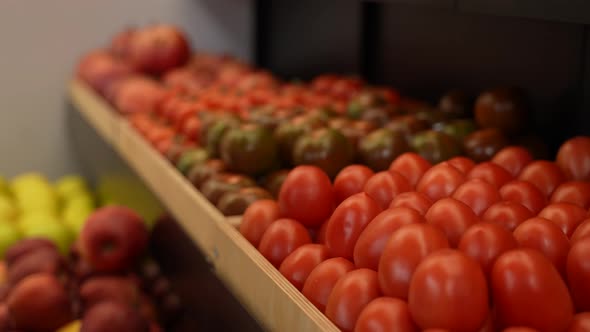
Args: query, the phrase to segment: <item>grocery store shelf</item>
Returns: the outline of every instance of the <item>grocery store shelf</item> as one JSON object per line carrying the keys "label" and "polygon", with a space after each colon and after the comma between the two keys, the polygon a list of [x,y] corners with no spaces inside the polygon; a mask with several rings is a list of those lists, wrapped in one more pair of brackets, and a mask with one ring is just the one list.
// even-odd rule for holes
{"label": "grocery store shelf", "polygon": [[70,99],[76,108],[105,141],[109,143],[142,179],[166,206],[179,222],[187,234],[203,252],[216,274],[228,287],[252,315],[269,331],[293,332],[306,331],[339,331],[336,327],[320,312],[295,288],[236,230],[237,220],[226,218],[212,205],[179,173],[146,142],[124,119],[117,115],[113,109],[89,88],[79,81],[73,81],[69,87]]}

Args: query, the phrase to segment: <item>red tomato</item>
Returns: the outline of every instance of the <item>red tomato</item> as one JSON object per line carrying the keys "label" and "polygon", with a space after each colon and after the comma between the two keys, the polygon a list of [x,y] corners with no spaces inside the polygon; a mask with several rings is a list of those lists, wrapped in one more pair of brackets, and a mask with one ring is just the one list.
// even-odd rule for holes
{"label": "red tomato", "polygon": [[313,166],[298,166],[291,171],[287,176],[281,188],[278,200],[282,215],[298,220],[307,227],[316,227],[329,218],[334,208],[335,202],[333,188],[329,178],[320,168]]}
{"label": "red tomato", "polygon": [[423,332],[451,332],[451,331],[447,329],[436,328],[433,328],[429,329],[425,329],[421,331]]}
{"label": "red tomato", "polygon": [[590,245],[590,238],[585,238],[573,244],[567,258],[567,278],[570,289],[576,308],[579,312],[586,311],[590,311]]}
{"label": "red tomato", "polygon": [[537,330],[532,328],[526,327],[510,327],[505,329],[504,328],[503,332],[540,332]]}
{"label": "red tomato", "polygon": [[331,216],[326,229],[326,244],[332,256],[339,256],[347,259],[352,260],[354,247],[360,234],[371,220],[382,211],[378,203],[365,193],[358,193],[348,198],[339,205]]}
{"label": "red tomato", "polygon": [[579,136],[566,141],[560,148],[557,155],[557,163],[568,179],[583,181],[590,181],[590,137],[585,137]]}
{"label": "red tomato", "polygon": [[590,236],[590,219],[585,219],[587,220],[582,221],[577,228],[573,234],[571,238],[571,242],[572,244],[586,237]]}
{"label": "red tomato", "polygon": [[319,264],[329,258],[328,250],[324,245],[316,244],[305,244],[296,249],[288,256],[284,260],[279,269],[282,275],[288,280],[299,290],[301,290],[307,278],[313,269]]}
{"label": "red tomato", "polygon": [[490,206],[501,200],[498,190],[492,184],[480,179],[473,179],[464,183],[456,189],[452,196],[454,198],[464,203],[470,207],[477,216],[481,216]]}
{"label": "red tomato", "polygon": [[315,305],[320,311],[324,312],[330,295],[335,285],[347,272],[351,271],[355,268],[353,263],[341,257],[337,257],[328,259],[320,263],[312,270],[304,284],[302,291],[303,295]]}
{"label": "red tomato", "polygon": [[407,332],[418,332],[418,329],[411,317],[407,303],[399,299],[384,297],[379,297],[370,302],[362,311],[359,316],[355,327],[354,332],[382,332],[386,331]]}
{"label": "red tomato", "polygon": [[503,200],[516,202],[521,204],[528,208],[534,215],[538,214],[546,205],[547,201],[545,196],[536,186],[526,181],[515,180],[504,185],[500,190],[500,195]]}
{"label": "red tomato", "polygon": [[416,191],[421,192],[425,194],[434,201],[451,195],[455,190],[458,187],[465,182],[465,175],[455,168],[447,163],[441,163],[429,169],[423,176],[417,184]]}
{"label": "red tomato", "polygon": [[489,207],[483,215],[482,220],[497,224],[502,226],[511,232],[521,223],[528,219],[532,218],[534,216],[532,212],[522,204],[511,201],[501,201]]}
{"label": "red tomato", "polygon": [[500,166],[509,172],[513,177],[517,177],[520,173],[529,163],[533,161],[533,158],[530,152],[526,149],[522,147],[518,146],[511,146],[501,149],[490,161]]}
{"label": "red tomato", "polygon": [[559,167],[553,162],[541,160],[537,160],[532,162],[524,168],[518,178],[520,180],[527,181],[533,184],[548,198],[558,186],[567,179]]}
{"label": "red tomato", "polygon": [[245,211],[239,228],[240,232],[250,243],[257,248],[264,233],[270,224],[280,218],[280,214],[279,207],[276,201],[272,200],[258,200],[251,204]]}
{"label": "red tomato", "polygon": [[447,238],[439,229],[427,224],[419,223],[402,226],[391,235],[384,249],[379,262],[378,273],[380,286],[382,291],[386,295],[403,299],[407,299],[410,283],[415,270],[421,261],[429,254],[441,249],[448,248],[449,244]]}
{"label": "red tomato", "polygon": [[573,233],[580,223],[586,218],[587,214],[586,210],[576,205],[568,203],[552,203],[543,209],[537,216],[550,220],[561,229],[568,238],[572,236]]}
{"label": "red tomato", "polygon": [[326,229],[327,229],[328,222],[327,221],[323,223],[319,229],[316,234],[316,240],[315,242],[319,244],[325,244]]}
{"label": "red tomato", "polygon": [[584,313],[579,313],[575,315],[569,327],[568,332],[586,332],[590,331],[590,312],[582,312]]}
{"label": "red tomato", "polygon": [[451,246],[456,248],[463,234],[471,226],[479,221],[477,217],[470,207],[463,203],[453,198],[444,198],[434,203],[425,215],[426,222],[431,225],[440,228],[447,237]]}
{"label": "red tomato", "polygon": [[409,308],[415,322],[423,329],[432,328],[442,328],[458,332],[470,332],[479,330],[488,317],[489,311],[488,303],[489,299],[486,279],[479,265],[473,260],[458,250],[446,249],[434,253],[426,257],[417,267],[412,278],[409,291]]}
{"label": "red tomato", "polygon": [[590,182],[573,181],[569,181],[561,184],[553,193],[550,200],[552,202],[563,202],[575,204],[585,209],[590,208]]}
{"label": "red tomato", "polygon": [[432,202],[429,197],[422,193],[413,191],[415,192],[407,192],[397,195],[392,201],[389,208],[402,207],[406,207],[411,208],[417,211],[422,215],[425,214],[432,204]]}
{"label": "red tomato", "polygon": [[336,203],[338,204],[347,198],[357,193],[362,192],[367,181],[373,176],[374,172],[369,168],[363,165],[350,165],[341,170],[336,177],[334,181],[334,188]]}
{"label": "red tomato", "polygon": [[518,244],[511,232],[499,225],[491,223],[479,223],[470,227],[463,235],[457,248],[462,251],[468,256],[472,258],[479,263],[485,275],[489,275],[491,271],[494,262],[501,254],[509,250],[517,248]]}
{"label": "red tomato", "polygon": [[456,168],[460,171],[465,174],[469,173],[474,166],[475,166],[475,162],[471,159],[466,157],[455,157],[448,160],[447,159],[447,163]]}
{"label": "red tomato", "polygon": [[570,247],[568,239],[558,226],[544,218],[538,217],[534,217],[520,224],[514,231],[513,235],[521,247],[535,249],[544,255],[548,260],[552,262],[557,269],[561,273],[565,272],[565,264],[567,255]]}
{"label": "red tomato", "polygon": [[467,179],[480,179],[485,181],[491,184],[498,189],[513,179],[512,175],[508,171],[496,164],[491,162],[484,162],[475,166],[467,175]]}
{"label": "red tomato", "polygon": [[384,172],[379,172],[372,176],[366,183],[363,189],[366,193],[379,203],[382,209],[386,209],[390,204],[394,197],[404,192],[412,190],[411,186],[404,176],[397,172],[393,171],[382,171]]}
{"label": "red tomato", "polygon": [[404,176],[409,182],[413,187],[415,187],[426,171],[431,168],[432,165],[426,160],[419,155],[412,152],[408,152],[401,155],[394,160],[390,166],[389,170],[398,172]]}
{"label": "red tomato", "polygon": [[392,234],[402,226],[407,224],[425,222],[424,218],[416,211],[410,208],[403,207],[389,209],[382,212],[373,219],[362,232],[358,239],[354,248],[354,262],[357,267],[362,268],[369,268],[377,271],[379,260],[386,244]]}
{"label": "red tomato", "polygon": [[573,316],[573,305],[567,287],[554,267],[542,254],[535,250],[527,249],[516,249],[505,253],[498,258],[492,269],[491,283],[497,318],[501,326],[526,326],[545,332],[565,331]]}
{"label": "red tomato", "polygon": [[344,331],[352,331],[362,310],[370,302],[381,295],[379,288],[377,277],[377,273],[373,270],[361,268],[347,273],[336,283],[328,299],[325,314],[334,324]]}
{"label": "red tomato", "polygon": [[299,247],[305,244],[311,243],[311,239],[308,230],[300,223],[291,219],[279,219],[268,226],[260,241],[258,249],[264,257],[271,262],[274,266],[278,268],[286,257]]}

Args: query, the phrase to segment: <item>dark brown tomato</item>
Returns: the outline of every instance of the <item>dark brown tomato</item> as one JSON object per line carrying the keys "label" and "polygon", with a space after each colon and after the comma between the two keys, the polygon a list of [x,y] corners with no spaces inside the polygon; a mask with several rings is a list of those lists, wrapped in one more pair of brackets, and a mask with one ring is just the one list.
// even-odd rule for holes
{"label": "dark brown tomato", "polygon": [[308,230],[300,223],[292,219],[280,219],[271,223],[267,228],[260,241],[258,249],[263,256],[272,264],[277,268],[281,265],[285,258],[302,245],[308,244],[312,242]]}
{"label": "dark brown tomato", "polygon": [[286,178],[289,173],[289,170],[280,170],[271,173],[262,180],[262,184],[264,188],[270,192],[273,197],[278,198],[282,185]]}
{"label": "dark brown tomato", "polygon": [[575,204],[585,209],[590,209],[590,182],[574,181],[570,181],[561,184],[553,193],[550,200],[552,202],[562,202]]}
{"label": "dark brown tomato", "polygon": [[501,255],[496,261],[492,269],[491,282],[498,327],[502,328],[512,326],[524,326],[533,328],[541,332],[565,331],[569,325],[574,313],[572,301],[566,285],[553,265],[542,254],[535,250],[523,248],[509,251]]}
{"label": "dark brown tomato", "polygon": [[355,267],[353,263],[341,257],[334,257],[326,260],[317,265],[308,276],[304,284],[302,291],[303,295],[315,306],[322,312],[324,312],[330,295],[337,282],[347,273],[355,269]]}
{"label": "dark brown tomato", "polygon": [[299,290],[301,291],[306,280],[315,267],[330,257],[327,249],[324,245],[318,244],[305,244],[294,250],[289,256],[287,256],[279,267],[280,273],[292,284]]}
{"label": "dark brown tomato", "polygon": [[578,226],[587,216],[587,211],[584,209],[576,205],[568,203],[552,203],[545,207],[537,216],[550,220],[561,229],[568,238],[571,237]]}
{"label": "dark brown tomato", "polygon": [[534,217],[533,213],[523,205],[517,202],[511,201],[501,201],[489,207],[485,212],[481,218],[482,220],[499,225],[512,232],[524,221]]}
{"label": "dark brown tomato", "polygon": [[211,159],[201,164],[195,164],[191,169],[188,174],[188,179],[196,188],[200,188],[204,182],[214,175],[227,171],[227,167],[223,161],[219,159]]}
{"label": "dark brown tomato", "polygon": [[476,130],[476,126],[473,120],[467,119],[456,119],[445,122],[437,123],[433,125],[433,129],[444,133],[454,138],[457,142],[461,142],[470,134]]}
{"label": "dark brown tomato", "polygon": [[518,247],[518,243],[512,234],[500,225],[485,222],[476,224],[470,227],[463,235],[457,248],[479,263],[486,276],[490,275],[492,267],[496,259],[503,253]]}
{"label": "dark brown tomato", "polygon": [[216,158],[220,156],[220,145],[223,137],[228,130],[232,128],[236,128],[240,126],[240,120],[233,116],[224,115],[204,119],[201,133],[201,137],[199,141],[207,150],[212,158]]}
{"label": "dark brown tomato", "polygon": [[259,200],[268,199],[273,199],[272,195],[267,191],[259,187],[249,187],[245,188],[242,188],[237,191],[229,192],[225,193],[219,200],[218,204],[216,206],[224,216],[235,216],[242,215],[251,204]]}
{"label": "dark brown tomato", "polygon": [[477,262],[458,250],[444,249],[427,256],[417,267],[411,280],[408,301],[411,314],[418,326],[424,329],[429,328],[443,328],[459,332],[477,331],[485,322],[489,313],[488,303],[489,299],[488,288],[485,276]]}
{"label": "dark brown tomato", "polygon": [[313,165],[319,167],[327,173],[330,178],[334,178],[340,170],[353,163],[354,157],[354,148],[351,143],[340,131],[329,128],[322,128],[303,135],[296,141],[293,152],[293,160],[295,165]]}
{"label": "dark brown tomato", "polygon": [[220,144],[220,154],[222,159],[231,170],[251,176],[260,175],[268,171],[277,165],[278,157],[278,149],[271,132],[267,129],[258,125],[248,124],[237,128],[229,129],[224,135]]}
{"label": "dark brown tomato", "polygon": [[464,232],[479,221],[478,217],[474,213],[469,206],[453,198],[443,198],[433,204],[426,214],[425,217],[427,223],[442,230],[447,237],[451,246],[456,248]]}
{"label": "dark brown tomato", "polygon": [[407,224],[425,222],[424,218],[415,210],[405,207],[389,208],[382,212],[373,219],[362,232],[357,241],[354,250],[354,262],[357,267],[362,268],[369,268],[374,270],[378,269],[380,258],[386,244],[393,233],[402,226]]}
{"label": "dark brown tomato", "polygon": [[355,120],[357,121],[352,121],[347,125],[339,129],[342,133],[344,135],[348,138],[356,149],[358,146],[360,139],[368,135],[377,128],[373,123],[367,121],[361,120]]}
{"label": "dark brown tomato", "polygon": [[262,236],[270,224],[280,218],[280,211],[277,202],[273,200],[260,200],[251,204],[245,211],[239,228],[240,232],[250,243],[256,247],[258,247]]}
{"label": "dark brown tomato", "polygon": [[464,174],[451,165],[444,163],[435,166],[426,171],[416,186],[416,191],[426,194],[431,200],[435,201],[445,197],[449,197],[460,185],[464,183],[466,179]]}
{"label": "dark brown tomato", "polygon": [[444,94],[439,101],[438,105],[438,109],[443,112],[448,113],[450,117],[455,118],[460,118],[471,117],[473,101],[464,91],[458,90],[451,90]]}
{"label": "dark brown tomato", "polygon": [[567,255],[570,248],[569,240],[560,228],[547,219],[536,217],[528,220],[519,225],[514,231],[513,234],[520,247],[533,249],[538,251],[544,255],[556,268],[563,275],[565,275],[565,267]]}
{"label": "dark brown tomato", "polygon": [[509,141],[500,130],[493,128],[486,129],[481,129],[472,133],[465,138],[463,142],[463,149],[469,158],[473,159],[476,162],[482,162],[491,160],[500,150],[509,145]]}
{"label": "dark brown tomato", "polygon": [[491,206],[501,200],[498,190],[492,184],[480,179],[473,179],[464,183],[456,189],[452,196],[454,198],[464,203],[470,207],[477,216],[482,216],[485,211]]}
{"label": "dark brown tomato", "polygon": [[414,115],[403,115],[394,117],[389,123],[385,124],[385,128],[389,129],[395,132],[399,132],[403,134],[407,139],[413,136],[417,133],[429,129],[430,125],[428,121],[419,119]]}
{"label": "dark brown tomato", "polygon": [[447,160],[456,156],[460,155],[462,151],[461,147],[453,137],[445,133],[432,130],[427,130],[417,133],[413,138],[411,144],[412,147],[418,154],[431,163],[434,164]]}
{"label": "dark brown tomato", "polygon": [[570,289],[570,292],[573,298],[575,306],[578,312],[590,311],[590,283],[588,282],[590,279],[590,238],[587,237],[574,243],[571,248],[567,257],[567,261],[566,265],[567,269],[567,278]]}
{"label": "dark brown tomato", "polygon": [[353,259],[354,248],[359,236],[365,228],[382,210],[378,203],[364,192],[353,195],[342,202],[334,211],[328,222],[326,233],[326,244],[332,256],[339,256],[351,260]]}
{"label": "dark brown tomato", "polygon": [[401,193],[410,191],[412,188],[411,186],[404,176],[397,172],[393,171],[383,171],[373,175],[366,183],[363,190],[366,193],[379,203],[382,209],[386,209],[394,198]]}
{"label": "dark brown tomato", "polygon": [[509,135],[515,135],[521,132],[525,126],[529,109],[528,101],[522,90],[515,88],[500,87],[486,91],[479,95],[475,103],[475,118],[479,126],[486,128],[496,128]]}
{"label": "dark brown tomato", "polygon": [[204,182],[200,189],[201,192],[212,204],[217,205],[222,196],[229,192],[235,192],[242,188],[251,187],[255,186],[256,184],[254,180],[248,177],[242,175],[226,173],[221,173],[213,176]]}
{"label": "dark brown tomato", "polygon": [[548,198],[558,186],[566,180],[565,176],[563,173],[555,163],[548,161],[538,160],[530,163],[523,169],[518,178],[519,180],[528,181],[534,185]]}
{"label": "dark brown tomato", "polygon": [[338,204],[347,198],[357,193],[362,192],[365,185],[369,179],[373,176],[374,172],[369,168],[363,165],[350,165],[341,170],[336,177],[334,181],[334,190],[336,202]]}
{"label": "dark brown tomato", "polygon": [[412,152],[406,152],[395,159],[391,164],[389,168],[390,171],[395,171],[401,173],[410,183],[414,187],[415,187],[426,171],[431,168],[432,164],[417,154]]}
{"label": "dark brown tomato", "polygon": [[300,116],[295,118],[288,122],[281,123],[274,131],[274,137],[277,142],[281,159],[285,165],[293,165],[293,152],[296,141],[303,135],[323,126],[321,122],[309,117]]}
{"label": "dark brown tomato", "polygon": [[411,208],[415,210],[421,215],[425,215],[428,210],[432,204],[432,201],[429,197],[422,193],[413,191],[414,192],[407,192],[397,195],[392,201],[389,208],[404,207]]}
{"label": "dark brown tomato", "polygon": [[491,162],[484,162],[477,165],[468,173],[467,178],[470,179],[481,179],[491,184],[496,188],[499,189],[505,184],[512,180],[513,178],[510,173],[498,165]]}
{"label": "dark brown tomato", "polygon": [[412,319],[407,303],[403,300],[386,297],[379,297],[370,302],[362,311],[359,316],[353,332],[381,332],[386,331],[409,332],[418,332],[418,328]]}
{"label": "dark brown tomato", "polygon": [[410,151],[410,147],[405,137],[399,133],[384,128],[373,131],[359,141],[358,151],[361,161],[370,168],[376,171],[380,171],[387,170],[394,159],[406,152]]}
{"label": "dark brown tomato", "polygon": [[449,247],[449,243],[444,233],[435,227],[424,223],[413,223],[402,226],[392,234],[385,246],[380,259],[378,269],[379,282],[381,289],[385,295],[399,298],[407,300],[410,285],[415,269],[425,257],[434,252]]}
{"label": "dark brown tomato", "polygon": [[500,188],[500,195],[504,201],[511,201],[519,203],[523,205],[531,211],[535,215],[537,214],[546,206],[547,202],[545,195],[534,185],[527,181],[515,180],[506,184]]}
{"label": "dark brown tomato", "polygon": [[533,161],[533,157],[530,152],[526,149],[522,147],[518,146],[508,146],[499,151],[492,159],[491,161],[496,164],[500,166],[509,172],[513,177],[517,177],[520,173],[529,163]]}
{"label": "dark brown tomato", "polygon": [[464,157],[458,156],[460,157],[455,157],[448,160],[447,163],[456,168],[464,174],[468,174],[475,165],[474,161],[466,157]]}
{"label": "dark brown tomato", "polygon": [[381,295],[376,271],[362,268],[347,273],[336,283],[328,299],[325,314],[337,326],[344,331],[353,331],[360,314],[367,304]]}

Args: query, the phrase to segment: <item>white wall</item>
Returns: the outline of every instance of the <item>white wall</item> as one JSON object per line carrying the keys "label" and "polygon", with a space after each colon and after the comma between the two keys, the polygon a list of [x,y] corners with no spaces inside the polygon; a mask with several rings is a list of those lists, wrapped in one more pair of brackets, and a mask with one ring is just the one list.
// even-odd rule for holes
{"label": "white wall", "polygon": [[207,50],[234,54],[246,59],[251,59],[253,16],[251,1],[241,0],[104,0],[100,1],[62,0],[41,1],[35,0],[1,0],[0,5],[0,175],[10,176],[31,170],[40,170],[52,177],[79,170],[75,157],[68,147],[65,120],[66,111],[65,86],[81,54],[108,42],[109,37],[126,26],[162,22],[178,24],[189,33],[194,47]]}

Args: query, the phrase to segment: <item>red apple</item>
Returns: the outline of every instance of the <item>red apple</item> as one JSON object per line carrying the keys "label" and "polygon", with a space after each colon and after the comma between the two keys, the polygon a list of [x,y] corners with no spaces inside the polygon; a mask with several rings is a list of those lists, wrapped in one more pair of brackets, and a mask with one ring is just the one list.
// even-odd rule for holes
{"label": "red apple", "polygon": [[44,238],[28,238],[18,242],[7,250],[4,257],[7,267],[9,267],[21,257],[26,255],[32,252],[43,249],[43,250],[48,249],[58,252],[56,245],[48,239]]}
{"label": "red apple", "polygon": [[129,55],[129,60],[134,67],[144,72],[152,74],[161,74],[169,70],[180,66],[186,63],[190,55],[190,46],[184,34],[176,27],[169,25],[160,24],[147,27],[134,34],[130,42]]}
{"label": "red apple", "polygon": [[118,302],[110,302],[106,301],[96,305],[86,312],[83,317],[80,332],[102,332],[106,331],[113,332],[148,332],[150,328],[146,319],[142,317],[140,313],[131,307]]}
{"label": "red apple", "polygon": [[119,112],[125,114],[130,114],[142,112],[150,113],[156,110],[166,97],[166,90],[157,82],[148,78],[139,76],[133,76],[119,81],[113,86],[111,90],[107,92],[107,99],[112,98],[112,101]]}
{"label": "red apple", "polygon": [[129,306],[135,306],[139,303],[140,297],[140,290],[138,285],[134,279],[126,277],[110,276],[98,276],[87,279],[79,289],[79,294],[83,307],[87,310],[99,303],[107,301],[117,301]]}
{"label": "red apple", "polygon": [[148,231],[141,217],[131,209],[119,206],[110,206],[95,211],[87,220],[82,230],[80,237],[81,250],[83,255],[94,267],[98,272],[114,272],[128,269],[145,249],[147,244],[148,236]]}
{"label": "red apple", "polygon": [[109,87],[117,81],[133,74],[133,69],[127,64],[117,59],[113,56],[105,51],[95,51],[83,57],[78,66],[77,72],[77,76],[103,95],[108,91]]}
{"label": "red apple", "polygon": [[65,259],[56,251],[47,248],[34,251],[22,256],[15,262],[8,267],[8,283],[11,285],[15,285],[28,276],[39,273],[46,273],[58,276],[62,276],[66,269]]}
{"label": "red apple", "polygon": [[12,320],[16,328],[32,332],[40,332],[53,331],[63,326],[67,323],[73,320],[73,316],[68,295],[64,287],[54,275],[45,273],[39,273],[27,277],[12,289],[6,303]]}

